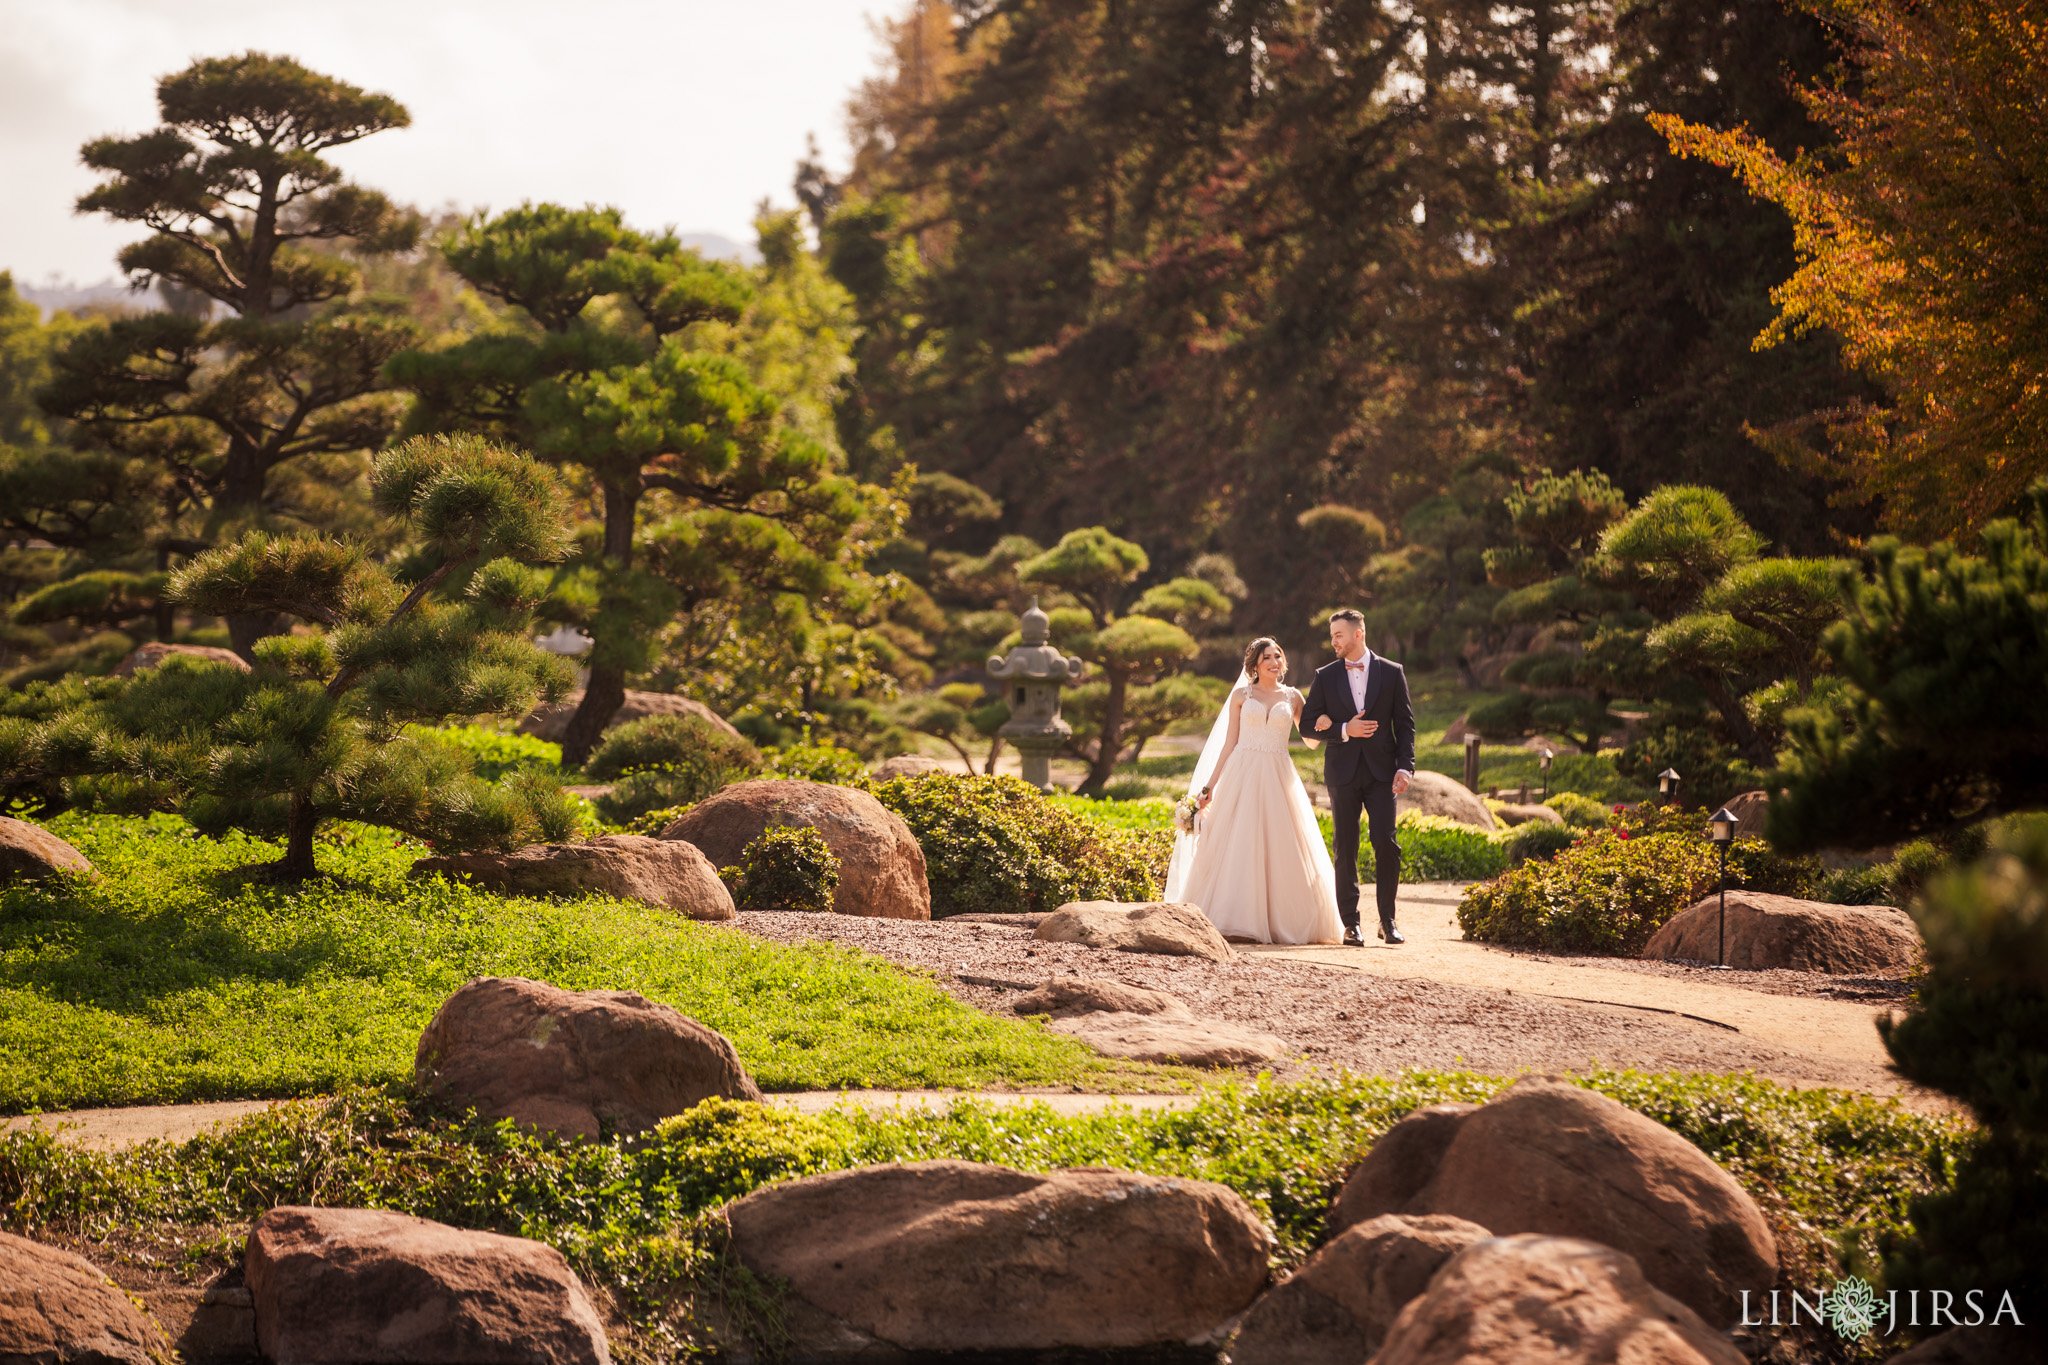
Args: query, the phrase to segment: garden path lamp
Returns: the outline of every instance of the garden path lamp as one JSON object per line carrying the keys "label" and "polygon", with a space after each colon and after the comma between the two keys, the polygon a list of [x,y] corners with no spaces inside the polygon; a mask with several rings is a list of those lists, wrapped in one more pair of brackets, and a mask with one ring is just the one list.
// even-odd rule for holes
{"label": "garden path lamp", "polygon": [[1667,768],[1658,774],[1660,796],[1666,805],[1675,803],[1678,789],[1682,779],[1681,775],[1672,768]]}
{"label": "garden path lamp", "polygon": [[991,656],[985,664],[988,675],[1009,684],[1011,718],[997,731],[1020,751],[1022,779],[1042,792],[1051,792],[1050,758],[1072,736],[1071,726],[1060,717],[1059,688],[1079,678],[1085,666],[1081,660],[1065,658],[1049,642],[1049,619],[1034,596],[1030,608],[1020,617],[1020,641],[1003,656]]}
{"label": "garden path lamp", "polygon": [[1549,780],[1554,754],[1550,748],[1544,748],[1540,755],[1539,764],[1542,774],[1542,800],[1547,803],[1549,792]]}
{"label": "garden path lamp", "polygon": [[1725,960],[1726,877],[1727,852],[1734,841],[1738,818],[1724,806],[1710,817],[1711,842],[1719,850],[1719,926],[1716,970],[1728,970]]}

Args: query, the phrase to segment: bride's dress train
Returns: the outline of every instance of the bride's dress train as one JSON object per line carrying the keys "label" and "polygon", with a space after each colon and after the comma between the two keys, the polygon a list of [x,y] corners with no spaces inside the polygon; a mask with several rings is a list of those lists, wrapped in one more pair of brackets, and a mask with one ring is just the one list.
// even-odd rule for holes
{"label": "bride's dress train", "polygon": [[1192,858],[1176,899],[1200,907],[1223,934],[1276,944],[1341,943],[1342,927],[1336,904],[1334,868],[1311,804],[1287,749],[1294,722],[1291,698],[1284,696],[1269,707],[1247,694],[1239,718],[1239,735],[1211,804],[1201,818]]}

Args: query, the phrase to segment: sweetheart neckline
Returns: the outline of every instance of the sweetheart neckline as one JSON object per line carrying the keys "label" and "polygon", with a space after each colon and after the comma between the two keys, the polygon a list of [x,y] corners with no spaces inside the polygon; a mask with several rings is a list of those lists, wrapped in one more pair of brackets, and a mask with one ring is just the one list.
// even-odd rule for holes
{"label": "sweetheart neckline", "polygon": [[1288,703],[1290,699],[1284,694],[1272,704],[1264,703],[1247,691],[1245,695],[1244,701],[1260,705],[1264,714],[1268,717],[1281,705]]}

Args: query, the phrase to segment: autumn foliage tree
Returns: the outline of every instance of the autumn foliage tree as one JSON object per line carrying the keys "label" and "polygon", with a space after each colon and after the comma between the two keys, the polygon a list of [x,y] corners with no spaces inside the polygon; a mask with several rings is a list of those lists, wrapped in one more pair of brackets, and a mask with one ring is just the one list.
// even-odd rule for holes
{"label": "autumn foliage tree", "polygon": [[1892,401],[1840,408],[1811,458],[1878,504],[1892,529],[1927,537],[1978,527],[2018,506],[2028,484],[2048,470],[2048,335],[2039,323],[2048,271],[2048,135],[2039,112],[2048,99],[2048,28],[2036,5],[1995,0],[1813,0],[1813,10],[1836,23],[1851,65],[1838,82],[1812,84],[1802,93],[1814,117],[1840,139],[1839,153],[1785,157],[1742,127],[1716,128],[1666,115],[1653,119],[1676,151],[1733,168],[1752,192],[1783,207],[1794,227],[1800,268],[1775,292],[1781,311],[1757,344],[1779,346],[1810,328],[1827,327],[1844,338],[1847,357],[1882,383]]}

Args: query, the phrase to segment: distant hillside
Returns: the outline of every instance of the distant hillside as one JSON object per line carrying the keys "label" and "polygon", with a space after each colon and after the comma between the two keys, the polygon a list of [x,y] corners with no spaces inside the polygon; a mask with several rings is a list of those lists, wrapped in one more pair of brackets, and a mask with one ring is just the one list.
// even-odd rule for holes
{"label": "distant hillside", "polygon": [[[39,306],[46,321],[55,312],[94,308],[148,311],[165,307],[161,294],[154,288],[137,293],[123,281],[112,279],[89,285],[53,280],[41,285],[31,285],[16,279],[16,292],[24,299]],[[737,242],[718,233],[679,233],[683,245],[694,248],[707,257],[750,265],[760,263],[760,253],[754,244]]]}

